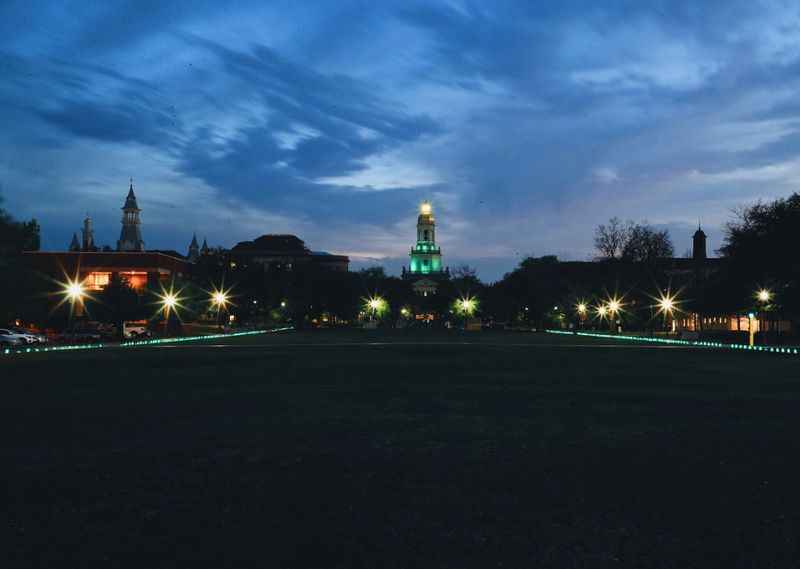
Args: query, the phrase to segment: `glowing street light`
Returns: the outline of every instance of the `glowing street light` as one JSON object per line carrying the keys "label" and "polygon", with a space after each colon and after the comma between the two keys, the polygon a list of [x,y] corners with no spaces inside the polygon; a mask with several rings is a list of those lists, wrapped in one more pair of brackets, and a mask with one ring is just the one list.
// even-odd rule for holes
{"label": "glowing street light", "polygon": [[607,306],[603,305],[602,305],[595,307],[595,311],[597,315],[601,320],[606,318],[608,314],[608,310]]}
{"label": "glowing street light", "polygon": [[178,304],[178,300],[177,296],[170,292],[165,294],[162,298],[161,302],[166,314],[168,314],[172,309],[173,311]]}
{"label": "glowing street light", "polygon": [[762,289],[758,290],[756,294],[757,301],[764,303],[768,303],[772,298],[772,293],[770,290],[762,288]]}
{"label": "glowing street light", "polygon": [[576,306],[576,310],[578,314],[582,317],[586,315],[588,308],[585,302],[579,302]]}
{"label": "glowing street light", "polygon": [[74,281],[68,281],[64,288],[64,293],[69,301],[74,304],[75,303],[81,303],[86,295],[86,293],[82,283],[76,280]]}
{"label": "glowing street light", "polygon": [[212,303],[217,306],[218,310],[223,308],[227,305],[228,301],[228,297],[226,293],[222,291],[215,291],[212,295]]}
{"label": "glowing street light", "polygon": [[672,316],[673,312],[676,310],[677,306],[675,299],[675,297],[668,294],[664,294],[658,299],[657,306],[659,314],[663,314],[665,316]]}
{"label": "glowing street light", "polygon": [[226,308],[230,301],[227,291],[220,289],[214,289],[211,295],[211,304],[216,307],[216,315],[217,327],[221,329],[220,314]]}
{"label": "glowing street light", "polygon": [[616,316],[617,313],[621,310],[622,304],[620,300],[616,298],[613,298],[608,301],[607,305],[608,309],[612,316]]}
{"label": "glowing street light", "polygon": [[370,313],[371,318],[382,315],[388,307],[386,300],[379,296],[373,296],[365,299],[365,304],[367,309]]}
{"label": "glowing street light", "polygon": [[81,281],[76,276],[75,280],[67,278],[66,282],[60,283],[62,288],[60,292],[63,296],[62,300],[58,303],[58,307],[67,302],[70,304],[68,325],[71,329],[72,319],[74,314],[81,315],[85,300],[89,295]]}
{"label": "glowing street light", "polygon": [[180,290],[176,293],[171,287],[169,291],[162,289],[162,293],[159,297],[160,310],[163,310],[164,316],[164,332],[167,333],[169,317],[170,313],[174,311],[177,315],[177,310],[181,305]]}
{"label": "glowing street light", "polygon": [[477,307],[477,301],[473,298],[468,296],[457,299],[456,304],[456,310],[462,315],[471,317],[474,313]]}

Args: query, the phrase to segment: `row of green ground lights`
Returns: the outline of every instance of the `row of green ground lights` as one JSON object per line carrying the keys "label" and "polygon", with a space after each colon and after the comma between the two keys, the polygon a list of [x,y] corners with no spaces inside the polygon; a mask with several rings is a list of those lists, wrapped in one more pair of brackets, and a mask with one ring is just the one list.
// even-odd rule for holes
{"label": "row of green ground lights", "polygon": [[616,335],[585,332],[573,332],[558,330],[546,330],[546,332],[554,334],[573,335],[626,340],[642,341],[646,342],[672,344],[739,350],[767,352],[789,354],[796,354],[800,353],[797,348],[787,348],[768,346],[750,346],[746,344],[729,344],[718,342],[684,340],[623,335]]}
{"label": "row of green ground lights", "polygon": [[118,345],[99,344],[91,344],[62,346],[40,347],[31,347],[20,349],[3,349],[3,355],[13,355],[31,353],[79,350],[86,350],[113,347],[135,347],[167,343],[171,343],[184,342],[198,340],[204,340],[262,334],[274,332],[286,331],[292,329],[287,327],[269,330],[261,330],[238,332],[234,333],[193,336],[131,341],[123,342]]}

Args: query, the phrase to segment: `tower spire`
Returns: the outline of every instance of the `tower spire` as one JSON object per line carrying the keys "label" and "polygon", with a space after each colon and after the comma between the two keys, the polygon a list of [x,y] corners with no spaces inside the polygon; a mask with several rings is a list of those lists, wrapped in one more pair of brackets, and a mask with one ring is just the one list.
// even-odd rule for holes
{"label": "tower spire", "polygon": [[120,237],[117,243],[117,251],[144,251],[144,242],[142,238],[140,226],[141,224],[140,215],[140,211],[133,188],[133,181],[131,177],[129,191],[122,209],[123,213],[122,220],[122,227]]}
{"label": "tower spire", "polygon": [[200,249],[197,240],[196,235],[196,231],[193,235],[192,240],[188,248],[188,252],[187,257],[190,262],[195,262],[199,259],[200,253]]}

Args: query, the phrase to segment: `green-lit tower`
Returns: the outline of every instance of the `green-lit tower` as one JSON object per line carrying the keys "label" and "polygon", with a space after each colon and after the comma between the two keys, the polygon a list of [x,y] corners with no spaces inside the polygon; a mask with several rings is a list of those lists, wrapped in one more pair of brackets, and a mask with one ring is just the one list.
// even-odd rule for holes
{"label": "green-lit tower", "polygon": [[416,245],[410,250],[410,261],[409,272],[411,276],[424,275],[438,276],[444,274],[444,268],[442,264],[441,249],[436,245],[435,230],[435,219],[432,212],[432,205],[428,202],[423,202],[420,206],[420,211],[417,222],[417,238]]}

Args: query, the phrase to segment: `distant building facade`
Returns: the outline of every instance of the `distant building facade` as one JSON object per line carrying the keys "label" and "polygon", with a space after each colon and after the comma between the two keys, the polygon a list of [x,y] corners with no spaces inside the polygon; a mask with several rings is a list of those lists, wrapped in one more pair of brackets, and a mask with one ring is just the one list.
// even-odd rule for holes
{"label": "distant building facade", "polygon": [[229,252],[231,268],[240,268],[256,265],[262,267],[265,272],[281,270],[290,271],[309,266],[328,270],[345,272],[349,270],[349,257],[344,255],[338,255],[325,252],[315,252],[310,250],[301,239],[294,235],[282,234],[267,234],[250,241],[243,241],[236,244]]}
{"label": "distant building facade", "polygon": [[174,278],[184,278],[190,275],[190,265],[186,260],[159,252],[117,252],[111,251],[71,252],[29,252],[23,253],[28,265],[41,273],[51,276],[54,280],[63,281],[67,278],[81,282],[88,291],[102,291],[117,276],[138,292],[143,292],[148,286],[155,287],[160,283],[167,284]]}
{"label": "distant building facade", "polygon": [[145,251],[141,231],[140,209],[134,192],[132,180],[123,208],[122,226],[116,252],[107,246],[101,250],[96,246],[92,219],[87,215],[84,220],[81,241],[74,233],[67,252],[26,252],[24,256],[30,267],[62,283],[65,279],[78,280],[89,291],[101,291],[117,276],[138,292],[142,292],[149,286],[153,287],[176,278],[189,277],[191,266],[179,253],[172,251]]}

